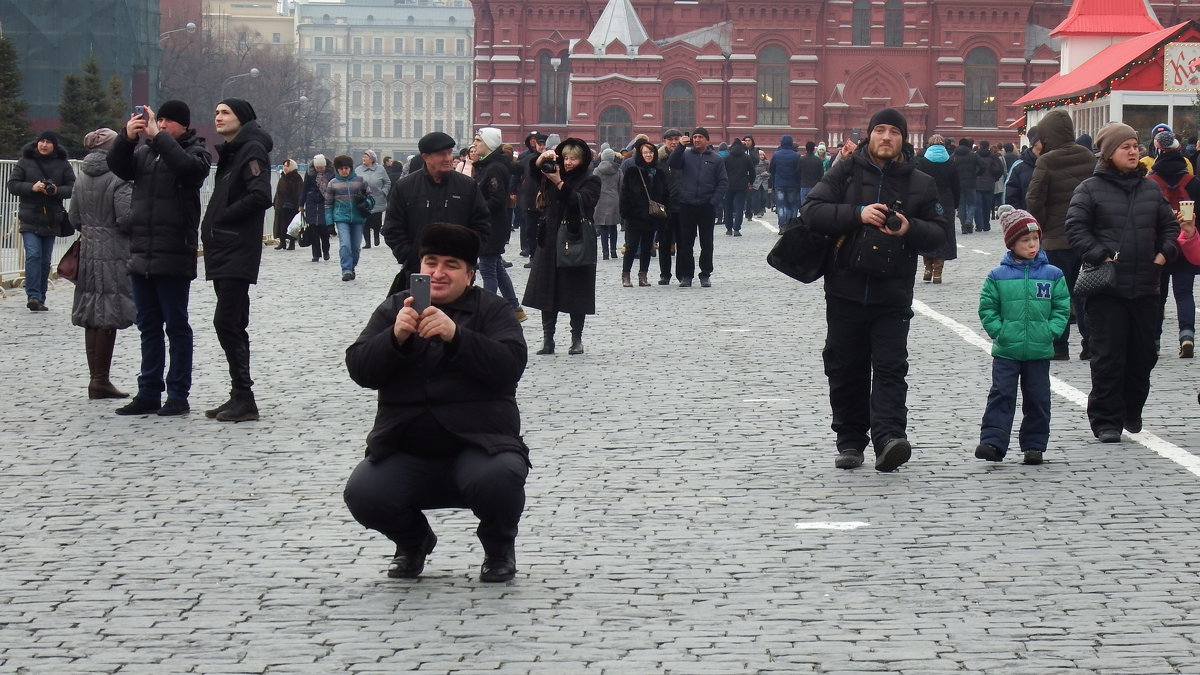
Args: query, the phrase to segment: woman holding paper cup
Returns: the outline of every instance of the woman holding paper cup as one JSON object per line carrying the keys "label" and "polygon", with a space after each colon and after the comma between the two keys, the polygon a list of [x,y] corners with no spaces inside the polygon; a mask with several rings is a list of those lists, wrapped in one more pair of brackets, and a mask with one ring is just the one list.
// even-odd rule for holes
{"label": "woman holding paper cup", "polygon": [[1122,428],[1134,434],[1142,430],[1142,410],[1149,393],[1151,372],[1157,363],[1156,339],[1161,332],[1163,316],[1157,300],[1163,266],[1178,255],[1179,223],[1155,182],[1147,178],[1139,165],[1137,133],[1132,127],[1115,121],[1100,128],[1095,140],[1101,151],[1094,175],[1080,183],[1072,197],[1065,222],[1069,242],[1085,264],[1096,266],[1115,261],[1114,284],[1088,298],[1085,309],[1090,328],[1089,338],[1091,383],[1087,411],[1091,430],[1101,442],[1120,443]]}
{"label": "woman holding paper cup", "polygon": [[[1193,176],[1180,150],[1180,143],[1171,131],[1162,131],[1153,140],[1158,153],[1154,161],[1150,177],[1159,187],[1182,225],[1186,221],[1194,221],[1194,200],[1200,193],[1200,180]],[[1195,303],[1193,289],[1197,266],[1181,256],[1165,266],[1161,277],[1160,304],[1165,308],[1169,291],[1173,289],[1178,319],[1178,357],[1183,358],[1193,358],[1195,335]]]}

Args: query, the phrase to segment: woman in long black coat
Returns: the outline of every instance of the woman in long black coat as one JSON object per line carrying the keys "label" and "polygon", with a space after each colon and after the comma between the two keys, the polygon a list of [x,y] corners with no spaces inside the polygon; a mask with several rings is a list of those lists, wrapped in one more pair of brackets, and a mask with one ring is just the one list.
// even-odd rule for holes
{"label": "woman in long black coat", "polygon": [[937,186],[939,198],[944,214],[942,225],[945,233],[945,242],[937,249],[919,252],[924,261],[923,282],[942,283],[942,274],[945,261],[957,258],[957,249],[954,222],[954,216],[960,197],[960,187],[957,171],[944,145],[944,139],[940,134],[929,137],[929,143],[922,157],[917,160],[917,169],[931,176]]}
{"label": "woman in long black coat", "polygon": [[274,198],[274,233],[279,242],[275,250],[294,250],[296,239],[286,233],[291,222],[302,206],[301,201],[304,185],[304,180],[297,171],[297,163],[291,157],[284,162]]}
{"label": "woman in long black coat", "polygon": [[[595,313],[596,264],[565,268],[557,267],[557,233],[560,220],[569,215],[576,215],[580,207],[587,219],[592,220],[600,192],[600,180],[590,174],[592,154],[586,143],[578,138],[566,138],[554,150],[544,152],[528,164],[531,179],[539,182],[546,177],[545,197],[546,205],[542,221],[538,228],[538,245],[534,254],[523,301],[525,306],[542,310],[544,345],[536,354],[553,354],[557,314],[563,312],[569,314],[572,338],[569,354],[583,354],[582,333],[586,315]],[[551,174],[542,171],[543,164],[556,168]]]}
{"label": "woman in long black coat", "polygon": [[653,246],[654,235],[665,220],[666,214],[661,217],[650,216],[649,201],[653,200],[666,207],[669,201],[669,189],[665,170],[657,168],[657,150],[652,142],[642,139],[633,146],[634,164],[625,170],[621,182],[619,206],[621,218],[625,220],[626,230],[625,249],[622,272],[622,284],[626,287],[633,285],[630,278],[634,257],[639,257],[638,286],[651,286],[647,278]]}

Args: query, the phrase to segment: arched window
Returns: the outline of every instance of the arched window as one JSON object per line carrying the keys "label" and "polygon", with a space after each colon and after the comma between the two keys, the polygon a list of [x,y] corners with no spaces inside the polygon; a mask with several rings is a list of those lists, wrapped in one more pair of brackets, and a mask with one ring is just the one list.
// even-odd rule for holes
{"label": "arched window", "polygon": [[619,106],[610,106],[602,111],[599,117],[599,143],[607,143],[612,147],[616,148],[625,146],[633,136],[631,119],[627,111]]}
{"label": "arched window", "polygon": [[757,72],[758,89],[756,107],[756,123],[760,125],[776,125],[783,126],[788,124],[788,88],[789,56],[784,49],[776,45],[769,45],[759,54]]}
{"label": "arched window", "polygon": [[853,7],[852,26],[852,45],[870,45],[870,32],[871,4],[869,0],[855,0]]}
{"label": "arched window", "polygon": [[690,84],[682,80],[675,80],[668,84],[664,91],[663,112],[663,125],[668,128],[689,129],[695,127],[695,97],[694,90]]}
{"label": "arched window", "polygon": [[550,52],[542,52],[539,57],[539,124],[565,124],[567,120],[567,104],[570,73],[570,64],[565,52],[558,56],[552,56]]}
{"label": "arched window", "polygon": [[885,7],[885,31],[884,44],[887,46],[903,46],[903,29],[904,17],[903,4],[902,0],[887,0]]}
{"label": "arched window", "polygon": [[997,59],[994,53],[986,48],[981,47],[971,50],[966,57],[964,98],[964,126],[975,128],[997,127],[997,112],[996,97],[998,80],[997,69]]}

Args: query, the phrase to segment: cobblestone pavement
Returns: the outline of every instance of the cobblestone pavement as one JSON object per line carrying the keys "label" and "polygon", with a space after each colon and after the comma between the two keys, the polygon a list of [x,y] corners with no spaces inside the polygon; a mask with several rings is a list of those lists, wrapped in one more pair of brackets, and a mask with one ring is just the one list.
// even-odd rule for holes
{"label": "cobblestone pavement", "polygon": [[[436,512],[431,520],[442,542],[417,583],[385,578],[388,544],[352,521],[341,500],[342,484],[362,453],[375,401],[344,372],[343,353],[384,293],[396,268],[387,249],[364,250],[358,281],[341,283],[336,261],[311,263],[307,251],[265,251],[262,281],[252,292],[253,368],[262,421],[223,425],[198,412],[224,400],[228,379],[211,323],[212,286],[194,283],[191,314],[197,333],[192,415],[179,418],[113,416],[117,402],[87,401],[82,331],[69,324],[70,283],[54,283],[47,313],[29,313],[19,290],[0,300],[0,392],[0,672],[15,673],[935,673],[1200,673],[1200,588],[1197,364],[1174,356],[1174,308],[1168,308],[1168,345],[1155,372],[1144,433],[1102,446],[1089,435],[1081,403],[1089,387],[1086,361],[1056,362],[1052,448],[1039,468],[973,459],[991,366],[975,313],[979,286],[1003,250],[998,230],[960,238],[960,259],[947,264],[945,285],[920,285],[911,337],[910,424],[915,458],[895,474],[836,470],[820,351],[824,334],[822,289],[793,282],[766,267],[764,257],[777,235],[758,221],[740,238],[718,237],[713,288],[620,288],[618,261],[599,262],[598,316],[588,318],[583,356],[532,356],[519,393],[533,463],[515,581],[497,586],[477,582],[480,552],[467,511]],[[133,389],[139,356],[135,328],[118,338],[113,380]],[[522,288],[527,274],[510,248],[515,283]],[[540,339],[537,315],[524,324],[531,346]]]}

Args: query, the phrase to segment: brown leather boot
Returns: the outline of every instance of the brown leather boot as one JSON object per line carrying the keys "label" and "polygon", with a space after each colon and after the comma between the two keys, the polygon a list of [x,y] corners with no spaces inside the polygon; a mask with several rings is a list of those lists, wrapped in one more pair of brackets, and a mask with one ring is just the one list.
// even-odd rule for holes
{"label": "brown leather boot", "polygon": [[624,271],[621,276],[621,282],[623,287],[632,287],[632,284],[631,280],[630,273]]}
{"label": "brown leather boot", "polygon": [[924,265],[922,280],[927,283],[931,281],[933,270],[933,259],[928,257],[923,257]]}
{"label": "brown leather boot", "polygon": [[85,343],[88,353],[89,368],[91,376],[88,387],[89,399],[127,398],[129,394],[118,390],[109,380],[109,376],[113,351],[115,345],[116,329],[85,329]]}
{"label": "brown leather boot", "polygon": [[646,272],[640,272],[638,275],[638,287],[647,287],[651,285],[648,280]]}
{"label": "brown leather boot", "polygon": [[942,275],[944,263],[944,259],[934,259],[932,267],[932,274],[931,281],[935,284],[942,284]]}

